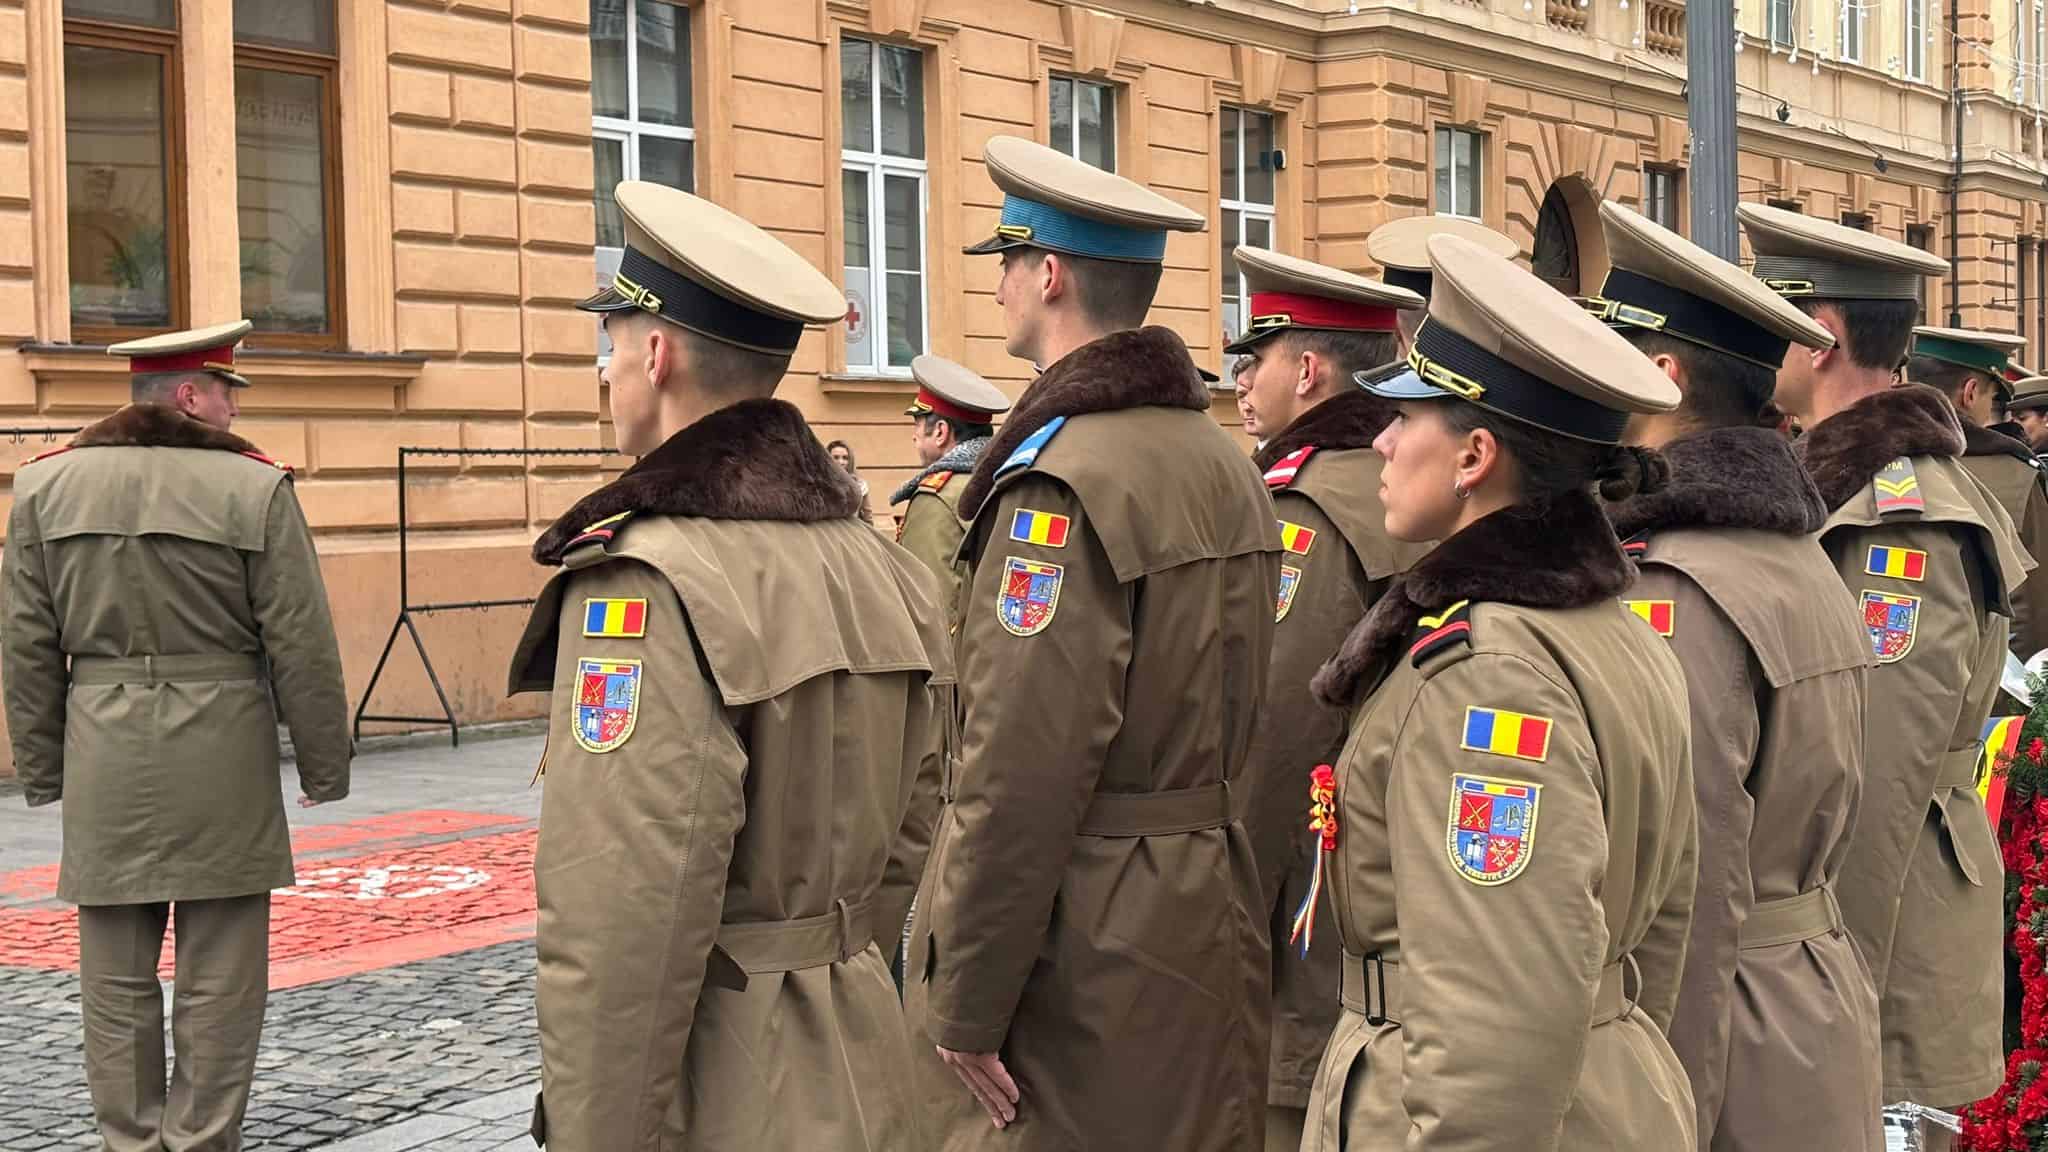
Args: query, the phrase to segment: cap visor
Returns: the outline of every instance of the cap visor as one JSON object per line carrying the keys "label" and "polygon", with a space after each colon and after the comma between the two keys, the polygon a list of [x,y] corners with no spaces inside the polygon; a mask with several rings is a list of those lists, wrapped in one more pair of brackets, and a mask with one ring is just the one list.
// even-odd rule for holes
{"label": "cap visor", "polygon": [[1404,364],[1396,364],[1354,373],[1354,383],[1372,394],[1393,400],[1428,400],[1454,397],[1453,393],[1424,382],[1416,372]]}
{"label": "cap visor", "polygon": [[1027,246],[1026,242],[999,235],[992,235],[989,239],[963,249],[963,253],[969,255],[985,255],[999,253],[1010,249]]}
{"label": "cap visor", "polygon": [[1201,366],[1197,365],[1196,370],[1205,383],[1212,384],[1220,383],[1222,378],[1219,374]]}
{"label": "cap visor", "polygon": [[575,307],[586,312],[605,313],[630,309],[637,306],[612,287],[608,286],[592,295],[578,302]]}
{"label": "cap visor", "polygon": [[1275,328],[1262,331],[1248,331],[1236,340],[1225,345],[1222,352],[1227,355],[1239,355],[1252,351],[1261,341],[1286,329]]}
{"label": "cap visor", "polygon": [[214,368],[213,372],[227,382],[231,387],[240,388],[246,388],[251,386],[251,382],[242,375],[232,372]]}

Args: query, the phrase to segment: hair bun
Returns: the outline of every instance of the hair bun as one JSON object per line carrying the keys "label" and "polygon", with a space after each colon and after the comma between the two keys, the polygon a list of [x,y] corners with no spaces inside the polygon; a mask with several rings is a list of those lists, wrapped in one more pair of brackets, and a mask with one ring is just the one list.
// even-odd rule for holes
{"label": "hair bun", "polygon": [[1596,473],[1594,479],[1602,498],[1610,502],[1624,500],[1634,495],[1648,495],[1665,487],[1669,477],[1669,465],[1663,456],[1655,450],[1638,446],[1625,445],[1616,447]]}

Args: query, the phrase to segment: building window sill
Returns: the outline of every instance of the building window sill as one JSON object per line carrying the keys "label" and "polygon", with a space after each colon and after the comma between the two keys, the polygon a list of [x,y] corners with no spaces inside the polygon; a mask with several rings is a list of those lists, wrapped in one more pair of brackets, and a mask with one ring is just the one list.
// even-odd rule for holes
{"label": "building window sill", "polygon": [[[242,348],[235,354],[238,371],[256,383],[343,380],[404,384],[417,379],[427,358],[413,355],[271,348]],[[32,374],[77,377],[127,377],[127,362],[121,357],[107,355],[106,345],[27,343],[18,348]]]}
{"label": "building window sill", "polygon": [[820,390],[828,394],[851,395],[874,395],[893,396],[914,394],[918,386],[914,378],[907,374],[901,375],[827,373],[820,376]]}

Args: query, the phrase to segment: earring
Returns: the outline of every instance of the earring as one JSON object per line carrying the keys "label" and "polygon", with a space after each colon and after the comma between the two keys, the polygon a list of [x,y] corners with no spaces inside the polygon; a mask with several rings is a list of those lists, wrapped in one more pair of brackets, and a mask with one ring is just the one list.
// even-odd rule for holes
{"label": "earring", "polygon": [[1470,495],[1470,490],[1460,481],[1454,481],[1453,488],[1453,492],[1455,497],[1460,500],[1466,500]]}

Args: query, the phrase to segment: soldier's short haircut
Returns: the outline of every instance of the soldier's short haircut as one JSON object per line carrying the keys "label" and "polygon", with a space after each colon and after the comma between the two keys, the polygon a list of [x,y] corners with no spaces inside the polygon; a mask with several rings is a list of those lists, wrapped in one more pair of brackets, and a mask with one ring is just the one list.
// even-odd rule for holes
{"label": "soldier's short haircut", "polygon": [[1838,348],[1848,355],[1852,363],[1867,370],[1891,372],[1904,362],[1913,335],[1912,328],[1920,320],[1922,309],[1918,300],[1833,300],[1794,297],[1789,301],[1810,316],[1815,316],[1823,309],[1833,309],[1839,317],[1842,330]]}
{"label": "soldier's short haircut", "polygon": [[615,344],[627,338],[626,333],[645,323],[657,323],[680,348],[695,383],[712,394],[723,397],[744,398],[770,394],[785,374],[793,355],[755,351],[714,339],[636,310],[631,312],[612,313],[607,322],[612,327]]}
{"label": "soldier's short haircut", "polygon": [[1951,400],[1959,400],[1963,385],[1973,378],[1995,392],[1997,385],[1986,373],[1959,365],[1925,356],[1914,356],[1908,359],[1906,366],[1906,378],[1913,383],[1931,386],[1949,396]]}
{"label": "soldier's short haircut", "polygon": [[929,431],[932,425],[941,424],[951,428],[955,444],[974,439],[993,436],[993,425],[988,423],[968,423],[934,413],[926,413],[916,419],[921,430]]}
{"label": "soldier's short haircut", "polygon": [[1753,426],[1775,395],[1776,370],[1699,344],[1661,333],[1638,329],[1624,329],[1621,334],[1647,357],[1670,355],[1683,369],[1688,383],[1679,414],[1691,425],[1700,429]]}
{"label": "soldier's short haircut", "polygon": [[[1094,324],[1108,332],[1134,329],[1143,325],[1157,291],[1164,270],[1160,263],[1106,260],[1058,253],[1057,257],[1070,276],[1077,307]],[[1048,253],[1039,249],[1024,249],[1020,252],[1041,263]]]}
{"label": "soldier's short haircut", "polygon": [[1327,362],[1336,382],[1349,385],[1354,373],[1378,367],[1399,358],[1399,342],[1397,333],[1384,332],[1311,330],[1291,330],[1278,338],[1286,341],[1294,353],[1313,352]]}
{"label": "soldier's short haircut", "polygon": [[186,381],[203,374],[185,371],[140,372],[131,377],[131,401],[135,403],[156,403],[167,404],[172,401],[179,386]]}

